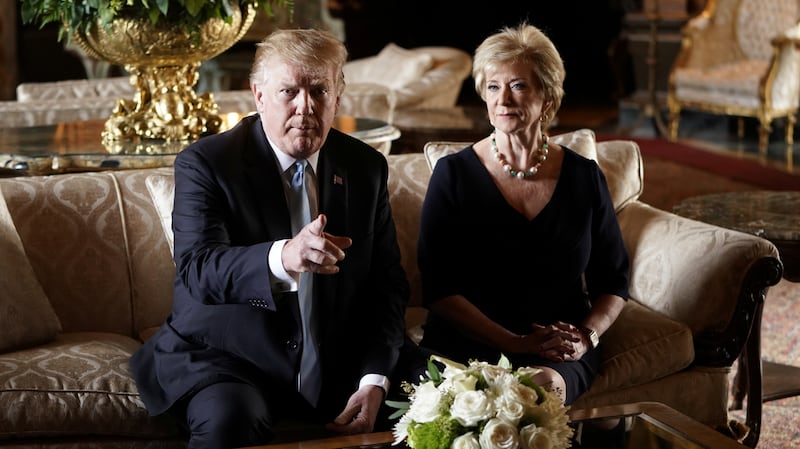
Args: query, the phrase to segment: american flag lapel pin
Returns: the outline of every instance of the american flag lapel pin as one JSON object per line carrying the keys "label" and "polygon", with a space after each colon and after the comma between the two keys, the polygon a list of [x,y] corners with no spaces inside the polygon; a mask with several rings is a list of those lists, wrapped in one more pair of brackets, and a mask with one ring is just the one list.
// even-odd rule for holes
{"label": "american flag lapel pin", "polygon": [[333,177],[333,184],[336,185],[343,185],[343,179],[341,176],[334,174]]}

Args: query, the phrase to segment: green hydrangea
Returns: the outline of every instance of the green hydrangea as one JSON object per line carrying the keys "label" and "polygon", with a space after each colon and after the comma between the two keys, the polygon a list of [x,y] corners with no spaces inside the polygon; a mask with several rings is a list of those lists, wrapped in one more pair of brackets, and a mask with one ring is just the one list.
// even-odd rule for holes
{"label": "green hydrangea", "polygon": [[453,442],[465,429],[455,420],[450,418],[449,414],[443,414],[433,421],[425,423],[420,423],[412,422],[408,428],[408,445],[414,449],[445,449],[450,448]]}

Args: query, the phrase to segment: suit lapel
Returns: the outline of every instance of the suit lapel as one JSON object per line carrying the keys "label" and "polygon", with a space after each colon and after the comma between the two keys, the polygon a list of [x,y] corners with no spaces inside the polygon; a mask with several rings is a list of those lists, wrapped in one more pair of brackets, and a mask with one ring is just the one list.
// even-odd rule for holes
{"label": "suit lapel", "polygon": [[274,240],[291,237],[291,230],[290,217],[287,205],[279,167],[261,127],[261,120],[256,120],[252,126],[253,139],[256,144],[247,146],[244,153],[245,173],[248,182],[252,187],[259,210],[262,223],[267,233],[267,239]]}

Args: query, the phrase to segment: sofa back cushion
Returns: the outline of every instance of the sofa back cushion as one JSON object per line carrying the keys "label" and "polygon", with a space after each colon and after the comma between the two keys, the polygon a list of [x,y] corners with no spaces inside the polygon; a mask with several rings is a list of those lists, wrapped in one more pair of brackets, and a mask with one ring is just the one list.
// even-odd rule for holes
{"label": "sofa back cushion", "polygon": [[388,155],[389,170],[388,187],[394,220],[396,225],[402,265],[405,270],[411,286],[411,292],[410,305],[415,306],[422,305],[420,275],[417,266],[417,242],[419,231],[419,221],[421,209],[430,176],[430,171],[423,155],[419,153]]}
{"label": "sofa back cushion", "polygon": [[61,324],[42,288],[25,254],[23,246],[3,197],[0,195],[0,274],[0,336],[0,353],[24,348],[51,341],[61,329]]}
{"label": "sofa back cushion", "polygon": [[145,187],[145,177],[154,170],[134,170],[11,178],[0,180],[0,187],[29,261],[66,332],[83,331],[102,331],[138,336],[138,329],[162,323],[170,308],[174,268],[159,217]]}

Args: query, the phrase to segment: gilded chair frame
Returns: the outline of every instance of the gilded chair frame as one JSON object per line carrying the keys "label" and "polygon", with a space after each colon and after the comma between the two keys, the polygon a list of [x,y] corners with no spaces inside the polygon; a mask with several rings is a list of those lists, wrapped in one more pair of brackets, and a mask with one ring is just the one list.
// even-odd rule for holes
{"label": "gilded chair frame", "polygon": [[[758,147],[760,155],[766,155],[773,121],[780,118],[786,118],[785,142],[789,148],[793,143],[793,135],[800,98],[800,1],[798,1],[798,15],[794,20],[794,26],[788,30],[778,30],[778,34],[770,39],[771,51],[766,71],[758,78],[757,106],[753,107],[693,100],[679,97],[676,75],[679,70],[686,68],[707,68],[715,64],[733,62],[720,57],[721,61],[706,61],[692,54],[697,47],[704,45],[702,41],[712,39],[710,28],[714,26],[714,16],[720,1],[735,1],[740,4],[735,7],[737,14],[743,0],[708,0],[705,9],[685,25],[681,34],[681,49],[674,63],[669,77],[667,103],[669,114],[668,132],[671,140],[677,139],[681,110],[690,109],[720,115],[733,116],[737,117],[738,135],[741,139],[744,134],[744,117],[757,118],[759,123],[758,134]],[[790,86],[789,93],[794,96],[787,107],[774,107],[773,96],[779,94],[774,89],[779,85]],[[739,60],[749,59],[744,50],[736,43]],[[734,39],[738,32],[738,22],[733,20],[731,35]],[[787,157],[791,156],[791,151],[787,151]]]}

